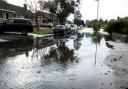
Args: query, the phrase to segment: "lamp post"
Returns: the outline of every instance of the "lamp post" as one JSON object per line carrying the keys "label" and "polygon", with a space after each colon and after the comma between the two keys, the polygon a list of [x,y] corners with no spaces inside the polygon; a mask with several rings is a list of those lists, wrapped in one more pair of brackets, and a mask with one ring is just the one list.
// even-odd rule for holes
{"label": "lamp post", "polygon": [[[97,39],[98,37],[96,35],[96,45],[95,58],[95,66],[97,62]],[[99,0],[94,0],[97,1],[97,22],[99,18]],[[97,23],[97,28],[95,29],[99,29],[99,28]]]}
{"label": "lamp post", "polygon": [[94,0],[97,1],[97,21],[99,18],[99,0]]}

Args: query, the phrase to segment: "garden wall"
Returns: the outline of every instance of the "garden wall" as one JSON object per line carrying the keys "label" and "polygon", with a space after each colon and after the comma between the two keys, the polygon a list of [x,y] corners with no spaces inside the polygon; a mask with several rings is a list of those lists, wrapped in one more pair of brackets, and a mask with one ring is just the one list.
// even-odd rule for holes
{"label": "garden wall", "polygon": [[124,42],[128,42],[128,36],[119,34],[117,33],[112,33],[112,38],[116,40],[117,39],[118,39]]}

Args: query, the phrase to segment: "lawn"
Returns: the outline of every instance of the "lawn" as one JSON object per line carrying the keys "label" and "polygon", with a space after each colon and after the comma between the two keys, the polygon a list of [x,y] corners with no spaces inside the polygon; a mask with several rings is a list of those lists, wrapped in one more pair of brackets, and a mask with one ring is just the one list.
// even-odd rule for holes
{"label": "lawn", "polygon": [[33,33],[36,34],[41,34],[39,35],[44,34],[52,34],[53,33],[52,28],[40,28],[38,32],[36,28],[35,27]]}

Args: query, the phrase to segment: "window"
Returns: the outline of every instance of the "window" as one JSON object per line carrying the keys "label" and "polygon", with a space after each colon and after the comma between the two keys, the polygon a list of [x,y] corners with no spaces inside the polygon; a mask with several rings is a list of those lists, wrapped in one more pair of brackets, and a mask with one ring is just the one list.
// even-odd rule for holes
{"label": "window", "polygon": [[14,20],[12,19],[8,20],[4,23],[10,24],[13,24]]}
{"label": "window", "polygon": [[3,18],[3,12],[0,11],[0,18]]}
{"label": "window", "polygon": [[14,23],[22,23],[29,24],[31,23],[27,20],[24,20],[16,19],[15,18]]}
{"label": "window", "polygon": [[6,19],[9,19],[9,13],[6,13]]}

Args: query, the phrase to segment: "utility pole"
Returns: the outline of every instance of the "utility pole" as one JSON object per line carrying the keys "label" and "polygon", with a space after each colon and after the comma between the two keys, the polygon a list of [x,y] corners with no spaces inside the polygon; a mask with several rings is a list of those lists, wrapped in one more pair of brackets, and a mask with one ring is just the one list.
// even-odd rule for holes
{"label": "utility pole", "polygon": [[99,0],[94,0],[97,1],[97,22],[99,18]]}
{"label": "utility pole", "polygon": [[[95,66],[97,62],[97,41],[98,37],[96,35],[96,45],[95,58]],[[97,22],[99,19],[99,0],[94,0],[97,1]],[[97,25],[97,29],[100,29],[98,27],[98,23]]]}

